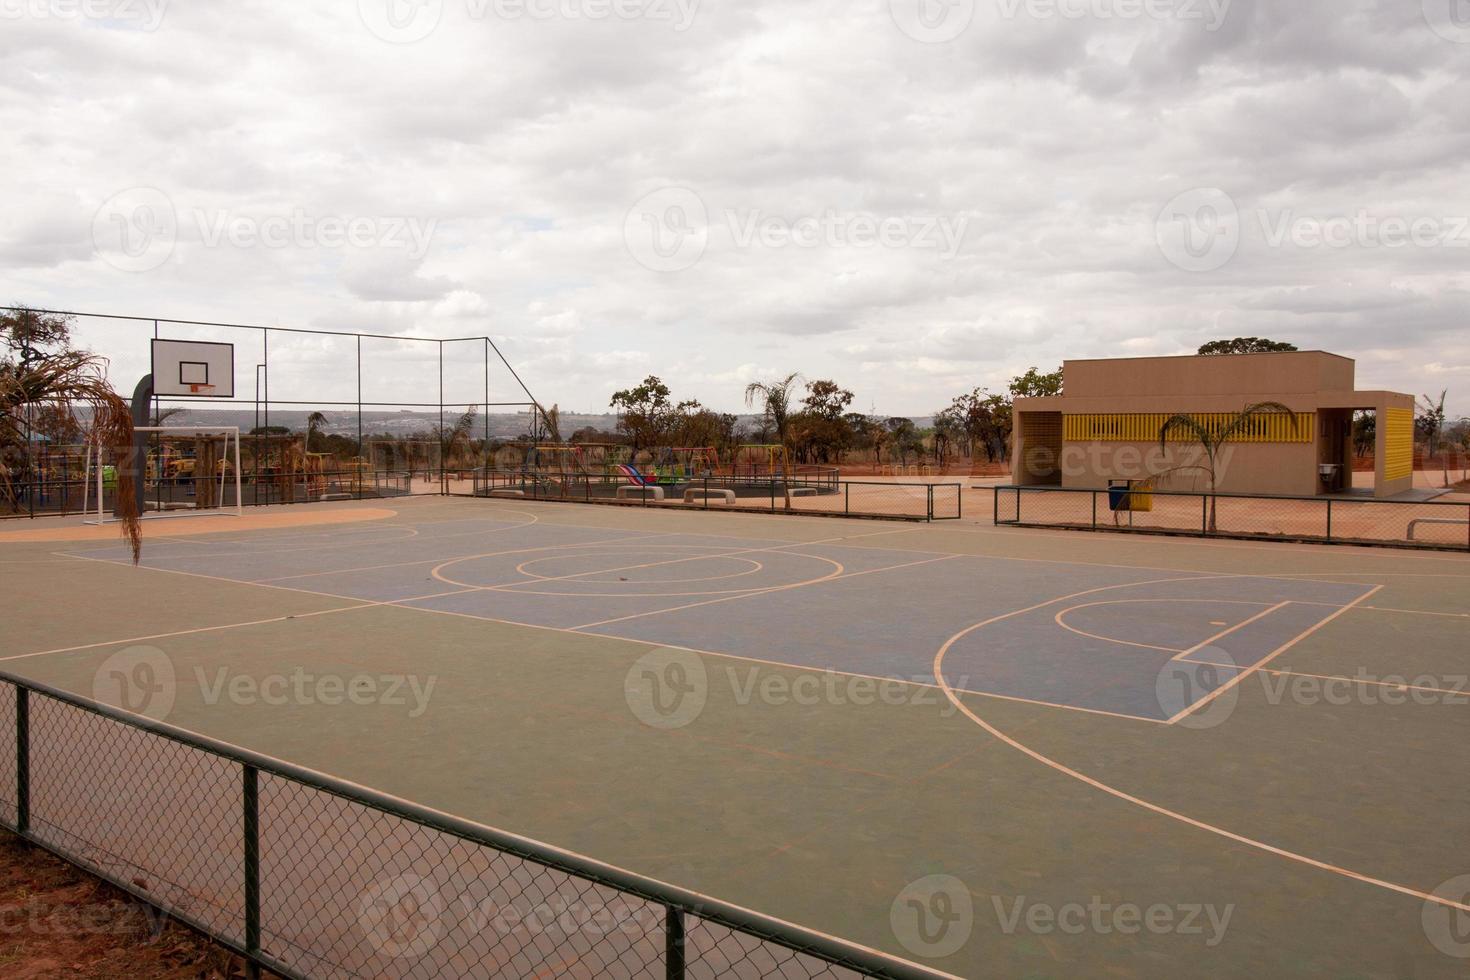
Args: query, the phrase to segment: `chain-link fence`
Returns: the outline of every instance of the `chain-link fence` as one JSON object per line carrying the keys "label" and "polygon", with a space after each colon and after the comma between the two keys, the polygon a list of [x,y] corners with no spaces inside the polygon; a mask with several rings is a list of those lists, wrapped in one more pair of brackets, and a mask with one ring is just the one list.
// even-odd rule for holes
{"label": "chain-link fence", "polygon": [[1006,525],[1237,538],[1333,542],[1470,551],[1470,502],[1422,502],[1324,497],[1278,497],[1130,489],[1078,490],[1049,487],[998,486],[994,489],[995,524]]}
{"label": "chain-link fence", "polygon": [[850,481],[824,478],[808,481],[795,474],[790,480],[762,476],[711,476],[661,482],[635,483],[625,477],[578,474],[552,476],[529,470],[499,470],[487,468],[475,471],[469,490],[472,496],[711,510],[738,510],[922,521],[955,520],[962,518],[961,484],[906,483]]}
{"label": "chain-link fence", "polygon": [[935,978],[945,974],[502,832],[495,831],[0,672],[0,820],[8,828],[209,935],[253,964],[288,977],[568,977]]}

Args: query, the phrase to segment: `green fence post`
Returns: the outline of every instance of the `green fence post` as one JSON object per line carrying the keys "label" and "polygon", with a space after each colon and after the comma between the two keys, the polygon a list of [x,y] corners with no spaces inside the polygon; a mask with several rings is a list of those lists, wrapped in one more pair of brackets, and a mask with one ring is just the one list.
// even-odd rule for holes
{"label": "green fence post", "polygon": [[666,977],[670,980],[682,980],[685,976],[685,925],[682,912],[673,906],[666,906],[666,945],[665,949],[666,967]]}
{"label": "green fence post", "polygon": [[1332,499],[1328,498],[1326,502],[1326,539],[1329,543],[1332,539]]}
{"label": "green fence post", "polygon": [[927,487],[927,521],[932,523],[934,519],[934,488],[932,484]]}
{"label": "green fence post", "polygon": [[1094,531],[1097,529],[1097,516],[1098,496],[1097,491],[1093,490],[1091,494],[1091,526]]}
{"label": "green fence post", "polygon": [[844,516],[850,516],[850,504],[851,482],[849,481],[843,485],[844,491]]}
{"label": "green fence post", "polygon": [[1209,497],[1202,494],[1202,524],[1201,522],[1202,535],[1208,536],[1209,532]]}
{"label": "green fence post", "polygon": [[29,690],[17,685],[16,689],[16,832],[21,836],[27,836],[29,828],[30,809]]}
{"label": "green fence post", "polygon": [[244,940],[247,957],[247,977],[259,978],[260,970],[256,960],[261,951],[260,932],[259,816],[258,795],[258,770],[253,766],[246,764],[242,766],[243,838],[244,912]]}

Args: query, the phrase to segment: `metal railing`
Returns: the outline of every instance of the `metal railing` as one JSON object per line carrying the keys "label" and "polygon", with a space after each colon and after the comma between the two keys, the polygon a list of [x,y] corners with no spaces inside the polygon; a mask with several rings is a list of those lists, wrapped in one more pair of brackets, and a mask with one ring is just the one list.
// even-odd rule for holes
{"label": "metal railing", "polygon": [[256,973],[263,967],[286,977],[506,976],[557,975],[644,977],[882,977],[921,980],[947,976],[904,960],[265,756],[119,710],[9,673],[0,672],[0,824],[209,936],[246,959]]}
{"label": "metal railing", "polygon": [[712,510],[725,510],[919,521],[959,520],[962,516],[962,485],[958,483],[903,483],[833,480],[823,474],[814,482],[795,474],[789,481],[766,475],[709,475],[638,486],[617,475],[549,474],[540,471],[484,469],[474,471],[469,480],[459,480],[449,494],[482,497],[509,497],[550,501]]}
{"label": "metal railing", "polygon": [[1001,525],[1261,540],[1300,541],[1470,551],[1470,503],[1433,501],[1419,502],[1366,498],[1269,496],[1221,493],[1126,489],[1074,489],[1038,486],[998,486],[994,488],[994,524]]}

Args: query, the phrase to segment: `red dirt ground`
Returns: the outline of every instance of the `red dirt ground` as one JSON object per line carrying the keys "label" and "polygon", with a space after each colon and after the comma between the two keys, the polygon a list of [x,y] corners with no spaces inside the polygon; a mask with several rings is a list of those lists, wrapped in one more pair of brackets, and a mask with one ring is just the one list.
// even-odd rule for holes
{"label": "red dirt ground", "polygon": [[36,980],[40,978],[149,978],[153,980],[221,980],[246,976],[244,961],[185,927],[168,919],[115,888],[7,832],[0,832],[0,974],[10,980]]}

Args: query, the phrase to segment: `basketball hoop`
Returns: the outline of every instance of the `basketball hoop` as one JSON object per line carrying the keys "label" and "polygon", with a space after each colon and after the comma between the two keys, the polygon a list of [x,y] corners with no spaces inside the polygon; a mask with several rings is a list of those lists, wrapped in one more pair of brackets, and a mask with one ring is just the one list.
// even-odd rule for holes
{"label": "basketball hoop", "polygon": [[212,384],[200,384],[196,383],[187,385],[192,395],[212,396],[217,387]]}

